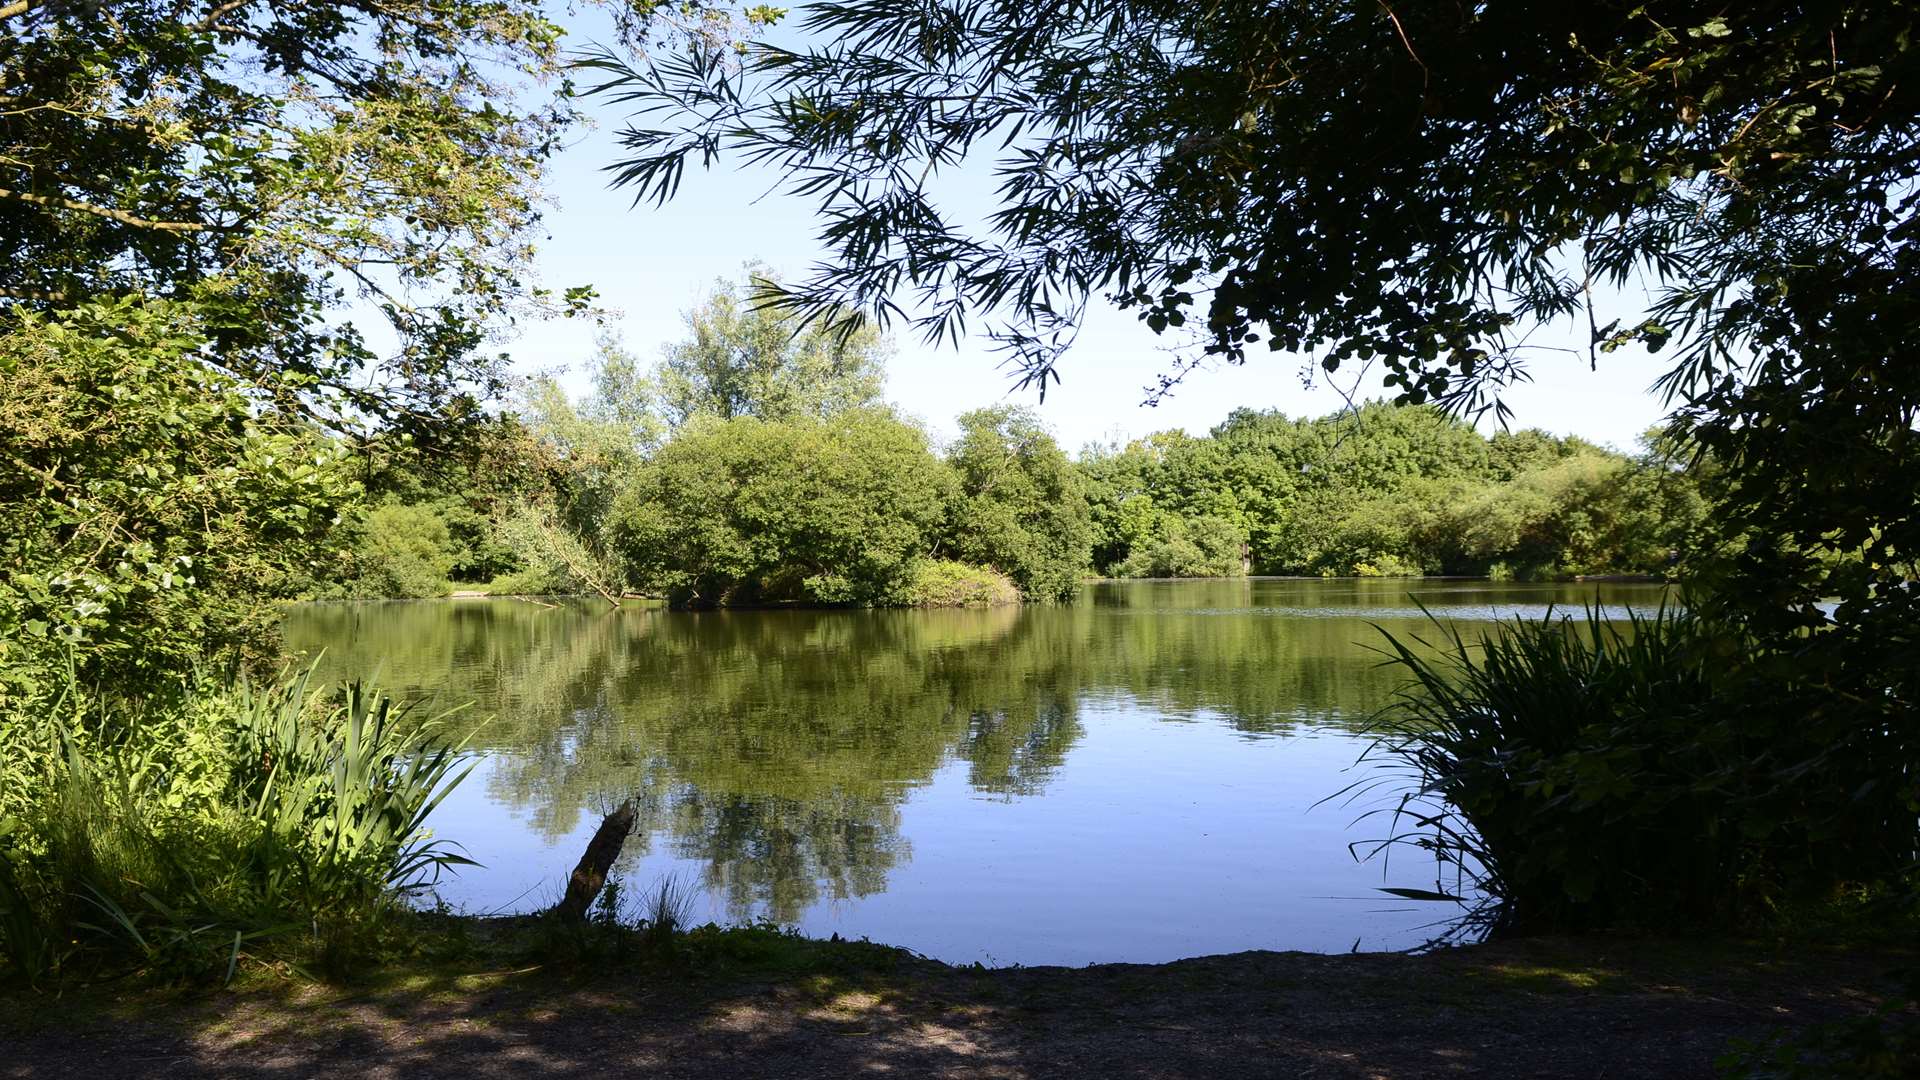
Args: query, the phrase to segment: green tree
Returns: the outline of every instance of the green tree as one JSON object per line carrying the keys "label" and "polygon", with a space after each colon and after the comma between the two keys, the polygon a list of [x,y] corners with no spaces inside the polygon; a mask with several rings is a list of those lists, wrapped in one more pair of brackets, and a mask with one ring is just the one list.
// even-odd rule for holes
{"label": "green tree", "polygon": [[1122,560],[1136,539],[1148,532],[1157,512],[1151,496],[1149,473],[1153,464],[1138,442],[1124,446],[1088,445],[1076,461],[1088,504],[1092,534],[1091,549],[1093,565],[1104,572]]}
{"label": "green tree", "polygon": [[1091,566],[1092,522],[1079,473],[1031,409],[1002,406],[972,411],[957,418],[962,435],[949,450],[948,459],[958,478],[958,495],[949,516],[944,547],[960,559],[996,568],[1012,579],[1030,597],[1049,599],[1070,598]]}
{"label": "green tree", "polygon": [[360,535],[353,552],[355,576],[351,586],[354,594],[372,598],[420,598],[444,595],[458,556],[446,519],[427,506],[388,502],[371,509],[359,524]]}
{"label": "green tree", "polygon": [[[370,417],[428,432],[499,388],[501,358],[479,350],[487,332],[515,313],[563,306],[527,282],[545,162],[572,115],[565,98],[536,88],[557,70],[560,29],[524,0],[294,2],[117,0],[92,6],[31,2],[1,7],[0,258],[10,269],[0,307],[62,312],[95,297],[148,294],[196,305],[221,368],[266,386],[278,405],[301,405],[329,422]],[[391,355],[379,358],[349,322],[331,318],[350,294],[384,316],[399,343]]]}
{"label": "green tree", "polygon": [[817,325],[805,326],[756,304],[752,296],[771,287],[771,279],[756,271],[744,288],[722,280],[699,307],[685,314],[687,338],[668,347],[652,378],[660,413],[670,427],[678,427],[700,416],[725,420],[748,415],[776,422],[804,418],[822,419],[847,410],[878,406],[884,386],[884,366],[891,347],[875,329],[865,327],[843,335]]}
{"label": "green tree", "polygon": [[866,605],[900,602],[942,520],[952,481],[946,467],[930,452],[925,434],[883,410],[849,410],[824,420],[767,421],[754,417],[696,421],[665,445],[641,468],[614,506],[616,545],[639,585],[665,592],[677,603],[696,605],[787,602]]}
{"label": "green tree", "polygon": [[359,492],[341,448],[279,413],[261,411],[244,384],[205,365],[206,330],[190,308],[167,302],[124,300],[81,305],[56,316],[14,312],[0,317],[0,517],[0,697],[34,679],[34,671],[72,659],[88,684],[137,691],[146,681],[231,656],[270,657],[278,615],[272,602],[306,588],[314,563],[324,563],[343,540],[334,523]]}
{"label": "green tree", "polygon": [[[577,572],[565,572],[558,544],[576,544],[584,558],[604,567],[613,561],[610,530],[613,502],[651,452],[656,451],[667,432],[652,375],[615,338],[601,338],[591,368],[593,390],[584,402],[574,404],[554,378],[537,379],[526,388],[521,405],[530,428],[543,446],[551,466],[547,484],[522,502],[538,504],[501,516],[515,519],[511,532],[516,549],[558,573],[542,571],[534,576],[549,584],[580,578]],[[572,539],[561,542],[555,530],[564,530]]]}

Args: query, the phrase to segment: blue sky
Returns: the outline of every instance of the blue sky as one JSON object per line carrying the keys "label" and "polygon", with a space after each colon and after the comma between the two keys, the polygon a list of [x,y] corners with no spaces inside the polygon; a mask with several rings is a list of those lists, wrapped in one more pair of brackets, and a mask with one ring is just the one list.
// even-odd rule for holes
{"label": "blue sky", "polygon": [[[675,200],[663,208],[630,205],[630,194],[609,190],[602,168],[619,155],[614,141],[623,113],[588,100],[597,123],[551,164],[554,199],[538,257],[539,274],[549,288],[592,283],[615,314],[605,324],[639,355],[650,358],[682,334],[682,312],[696,304],[717,278],[739,278],[743,265],[756,259],[789,276],[800,276],[819,253],[811,204],[778,194],[776,176],[766,171],[689,171]],[[1170,366],[1172,341],[1154,334],[1128,314],[1104,308],[1093,313],[1060,369],[1063,379],[1040,405],[1030,390],[1017,392],[984,341],[929,348],[908,334],[899,338],[888,381],[888,398],[944,438],[959,412],[1009,399],[1037,406],[1065,446],[1174,428],[1202,433],[1236,407],[1276,408],[1290,415],[1320,415],[1341,407],[1342,399],[1314,369],[1315,385],[1302,384],[1311,366],[1286,353],[1262,354],[1244,366],[1195,372],[1172,398],[1153,408],[1140,407],[1145,387]],[[1543,329],[1533,342],[1582,350],[1579,356],[1543,351],[1533,360],[1534,382],[1509,392],[1517,427],[1539,427],[1627,448],[1666,411],[1648,388],[1665,369],[1662,358],[1624,352],[1602,357],[1598,372],[1588,370],[1584,320]],[[556,372],[571,390],[582,391],[597,327],[574,319],[527,326],[507,347],[521,373]],[[992,177],[985,169],[970,168],[946,181],[955,200],[985,200]],[[1381,394],[1377,381],[1358,387],[1361,397]]]}

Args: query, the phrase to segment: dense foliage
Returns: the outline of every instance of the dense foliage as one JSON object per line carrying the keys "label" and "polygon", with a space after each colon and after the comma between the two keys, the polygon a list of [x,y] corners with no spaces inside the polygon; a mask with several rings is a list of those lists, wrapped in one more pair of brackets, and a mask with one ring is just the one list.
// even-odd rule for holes
{"label": "dense foliage", "polygon": [[661,589],[677,602],[702,606],[787,601],[867,605],[899,602],[945,511],[947,476],[920,431],[882,411],[856,410],[822,421],[767,421],[745,417],[696,425],[667,444],[643,466],[613,508],[616,546],[637,580]]}
{"label": "dense foliage", "polygon": [[167,302],[127,300],[81,306],[54,316],[15,312],[0,320],[0,562],[0,712],[75,659],[81,680],[134,690],[202,659],[259,652],[273,636],[273,597],[293,594],[307,583],[310,564],[330,546],[333,520],[359,488],[338,448],[280,414],[261,409],[244,384],[202,361],[208,329],[192,308]]}
{"label": "dense foliage", "polygon": [[[420,596],[445,593],[451,575],[483,584],[470,551],[500,551],[494,591],[655,594],[690,603],[927,603],[902,592],[920,558],[947,558],[1007,576],[1031,599],[1066,599],[1092,571],[1122,577],[1225,577],[1258,574],[1401,576],[1457,574],[1540,580],[1584,574],[1668,574],[1708,560],[1721,545],[1707,525],[1713,469],[1675,461],[1665,439],[1653,438],[1637,458],[1535,430],[1486,436],[1427,407],[1372,405],[1315,420],[1240,409],[1203,438],[1175,431],[1067,457],[1031,410],[1003,405],[962,415],[960,436],[936,459],[920,432],[883,410],[863,408],[770,421],[751,414],[670,425],[655,411],[623,416],[603,389],[577,406],[543,388],[532,425],[543,444],[521,447],[539,460],[546,484],[493,500],[493,516],[480,520],[455,491],[416,486],[410,503],[390,500],[360,517],[348,591],[359,595]],[[600,385],[632,386],[630,357],[613,349],[602,355]],[[926,497],[906,501],[875,486],[912,488]],[[868,583],[848,590],[828,580],[844,572]],[[920,447],[896,454],[881,431]]]}
{"label": "dense foliage", "polygon": [[1696,609],[1671,608],[1610,623],[1591,611],[1583,624],[1561,615],[1513,623],[1481,642],[1435,621],[1433,638],[1387,635],[1393,662],[1410,680],[1370,724],[1382,738],[1370,754],[1401,779],[1398,796],[1376,811],[1386,829],[1379,850],[1411,844],[1436,858],[1440,890],[1465,902],[1477,892],[1501,903],[1490,915],[1501,925],[1528,931],[1590,930],[1605,927],[1750,924],[1782,910],[1814,910],[1844,885],[1882,889],[1884,918],[1911,918],[1911,898],[1900,900],[1902,868],[1910,870],[1915,821],[1896,801],[1874,818],[1863,792],[1834,784],[1836,777],[1873,782],[1870,768],[1835,753],[1816,771],[1800,764],[1820,754],[1822,731],[1773,701],[1757,700],[1745,659],[1754,649],[1739,631]]}
{"label": "dense foliage", "polygon": [[[553,304],[527,276],[545,162],[572,114],[563,101],[532,86],[556,68],[559,28],[522,0],[455,2],[172,2],[117,0],[105,4],[27,3],[1,8],[0,69],[6,89],[0,127],[0,260],[12,269],[0,295],[0,310],[62,311],[107,296],[155,295],[195,309],[216,346],[209,359],[237,377],[267,385],[278,404],[340,420],[342,408],[428,433],[498,387],[502,358],[477,350],[493,327],[515,311]],[[398,340],[392,356],[379,357],[350,322],[337,317],[347,295],[379,312]]]}
{"label": "dense foliage", "polygon": [[1684,557],[1694,561],[1711,548],[1700,468],[1682,470],[1655,444],[1636,460],[1573,438],[1557,438],[1538,431],[1500,432],[1488,438],[1428,407],[1373,405],[1319,419],[1290,419],[1276,412],[1237,411],[1203,439],[1169,431],[1120,447],[1094,447],[1080,461],[1093,502],[1095,562],[1108,573],[1123,576],[1209,576],[1241,573],[1362,575],[1487,574],[1497,577],[1547,578],[1577,574],[1665,573]]}
{"label": "dense foliage", "polygon": [[[83,953],[117,966],[181,973],[260,954],[265,940],[332,938],[391,906],[393,875],[421,866],[408,852],[445,758],[419,757],[419,734],[371,696],[326,709],[317,692],[219,690],[222,671],[278,663],[275,601],[362,581],[379,593],[435,591],[449,574],[499,569],[485,487],[453,496],[435,463],[455,459],[481,477],[498,429],[479,408],[499,391],[503,360],[481,346],[519,314],[579,309],[589,294],[546,295],[528,272],[546,162],[572,112],[543,80],[556,71],[559,30],[532,5],[506,0],[412,3],[116,2],[84,3],[0,3],[0,493],[0,913],[7,961],[33,975]],[[337,950],[316,944],[275,954],[306,958]],[[385,324],[364,335],[353,315]]]}
{"label": "dense foliage", "polygon": [[1560,617],[1516,624],[1482,644],[1437,623],[1439,655],[1415,639],[1388,638],[1396,663],[1413,677],[1408,689],[1373,721],[1382,738],[1373,753],[1411,782],[1385,815],[1388,836],[1417,844],[1436,856],[1440,883],[1459,895],[1476,886],[1504,904],[1497,916],[1504,924],[1531,930],[1594,929],[1652,917],[1658,920],[1730,918],[1777,885],[1769,858],[1791,862],[1817,853],[1804,834],[1787,844],[1771,833],[1806,824],[1783,812],[1792,801],[1707,718],[1718,696],[1715,642],[1696,616],[1674,609],[1631,618],[1624,628],[1591,612],[1582,625]]}
{"label": "dense foliage", "polygon": [[1070,598],[1090,567],[1091,524],[1080,475],[1031,410],[1005,406],[966,413],[958,419],[961,435],[947,456],[956,476],[957,491],[949,509],[944,548],[964,561],[996,568],[1008,575],[1029,595],[1051,599]]}

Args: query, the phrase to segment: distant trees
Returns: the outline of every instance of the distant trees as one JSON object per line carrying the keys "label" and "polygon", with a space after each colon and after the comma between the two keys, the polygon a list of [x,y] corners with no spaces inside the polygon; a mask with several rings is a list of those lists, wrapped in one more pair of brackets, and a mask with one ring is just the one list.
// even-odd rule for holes
{"label": "distant trees", "polygon": [[1376,404],[1314,420],[1241,409],[1203,437],[1170,431],[1068,457],[1031,409],[1003,405],[962,414],[957,439],[938,453],[925,430],[882,407],[816,405],[776,420],[758,396],[737,397],[738,416],[695,413],[675,424],[659,411],[653,377],[617,346],[605,345],[596,366],[593,394],[576,405],[551,384],[535,388],[526,422],[502,420],[491,438],[519,464],[444,464],[433,479],[399,467],[406,453],[368,479],[385,500],[354,517],[344,595],[418,596],[446,592],[449,577],[516,592],[648,593],[686,604],[938,605],[1069,598],[1091,573],[1125,577],[1227,577],[1256,574],[1395,576],[1454,574],[1537,580],[1589,573],[1669,573],[1682,560],[1718,550],[1708,528],[1710,461],[1683,468],[1659,437],[1638,457],[1533,430],[1487,437],[1429,407]]}
{"label": "distant trees", "polygon": [[349,514],[350,547],[337,561],[350,580],[321,594],[415,596],[443,594],[454,579],[517,592],[644,593],[691,605],[766,604],[913,605],[1068,599],[1091,573],[1131,577],[1233,577],[1250,573],[1391,576],[1448,573],[1541,579],[1581,573],[1664,573],[1679,554],[1700,549],[1709,500],[1694,471],[1677,467],[1666,444],[1638,458],[1533,430],[1487,436],[1431,407],[1375,403],[1315,420],[1240,408],[1201,437],[1174,430],[1069,457],[1030,408],[1001,405],[960,415],[958,437],[939,453],[923,429],[879,405],[887,343],[868,331],[844,340],[752,308],[748,282],[721,285],[687,317],[687,335],[650,364],[609,338],[593,358],[590,393],[575,402],[551,379],[527,387],[520,414],[473,425],[461,456],[426,455],[402,436],[363,445],[372,502]]}
{"label": "distant trees", "polygon": [[[550,379],[528,388],[527,419],[554,460],[546,513],[592,562],[626,587],[700,605],[744,603],[895,604],[999,601],[1014,588],[1034,599],[1069,595],[1090,567],[1088,515],[1076,467],[1028,409],[988,409],[962,418],[963,434],[946,460],[935,455],[926,433],[880,405],[888,343],[871,328],[844,338],[754,309],[749,294],[765,280],[751,275],[744,284],[721,283],[687,318],[687,335],[646,368],[614,340],[601,342],[590,394],[577,405]],[[559,568],[558,555],[524,519],[510,531],[527,564]]]}
{"label": "distant trees", "polygon": [[948,515],[944,547],[961,560],[996,568],[1013,579],[1027,595],[1050,599],[1067,599],[1092,567],[1092,524],[1080,473],[1030,408],[1002,406],[969,412],[957,418],[962,435],[949,451],[948,460],[956,474],[957,492]]}
{"label": "distant trees", "polygon": [[729,419],[746,416],[776,421],[806,418],[823,419],[851,409],[880,405],[890,344],[871,325],[841,336],[816,323],[802,327],[776,313],[754,307],[751,296],[772,284],[763,272],[751,269],[744,286],[722,280],[699,306],[686,313],[686,338],[669,347],[650,377],[660,417],[674,429],[697,418]]}
{"label": "distant trees", "polygon": [[1237,411],[1204,438],[1164,432],[1121,448],[1093,448],[1079,461],[1092,493],[1095,565],[1121,576],[1208,576],[1240,572],[1241,552],[1253,573],[1365,575],[1486,574],[1539,578],[1578,573],[1663,572],[1676,554],[1698,547],[1707,499],[1690,477],[1652,451],[1637,460],[1575,439],[1530,432],[1486,437],[1430,408],[1374,404],[1323,419],[1290,419],[1276,412]]}
{"label": "distant trees", "polygon": [[612,510],[615,545],[635,581],[662,590],[677,602],[702,606],[790,601],[867,605],[900,603],[945,516],[950,490],[949,474],[931,451],[924,433],[883,410],[857,408],[824,419],[764,420],[750,416],[694,422],[640,468]]}

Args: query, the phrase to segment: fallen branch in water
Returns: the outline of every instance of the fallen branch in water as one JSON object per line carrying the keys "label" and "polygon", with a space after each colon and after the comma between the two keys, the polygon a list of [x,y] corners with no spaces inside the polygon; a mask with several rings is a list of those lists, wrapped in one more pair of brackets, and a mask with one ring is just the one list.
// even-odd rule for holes
{"label": "fallen branch in water", "polygon": [[629,799],[604,818],[570,876],[565,894],[552,910],[553,914],[564,921],[578,922],[583,920],[591,904],[604,887],[608,875],[634,825],[637,812],[636,801]]}

